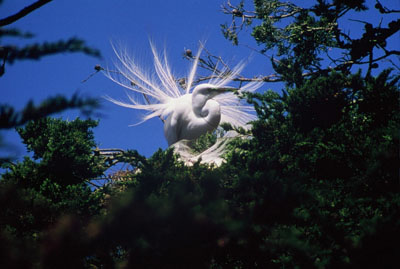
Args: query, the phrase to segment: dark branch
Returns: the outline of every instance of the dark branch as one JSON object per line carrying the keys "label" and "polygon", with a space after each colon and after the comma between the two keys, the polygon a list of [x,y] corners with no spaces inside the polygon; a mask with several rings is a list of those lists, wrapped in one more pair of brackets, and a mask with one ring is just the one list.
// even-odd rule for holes
{"label": "dark branch", "polygon": [[75,94],[69,99],[63,96],[50,97],[46,99],[39,105],[34,105],[33,101],[29,101],[22,111],[16,112],[14,108],[8,105],[0,104],[0,129],[8,129],[20,126],[31,120],[36,120],[62,111],[68,109],[73,109],[77,108],[81,109],[82,113],[89,114],[91,110],[98,107],[98,103],[96,99],[90,98],[83,98]]}
{"label": "dark branch", "polygon": [[17,13],[0,20],[0,27],[8,25],[24,17],[35,10],[48,3],[49,2],[53,1],[51,0],[40,0],[24,8]]}
{"label": "dark branch", "polygon": [[85,41],[75,38],[71,38],[67,40],[61,40],[54,42],[45,42],[41,44],[37,43],[33,44],[20,48],[13,46],[5,46],[4,48],[8,51],[8,55],[6,61],[11,64],[16,60],[27,60],[25,59],[37,60],[44,56],[51,55],[64,52],[71,52],[69,53],[77,52],[81,52],[91,56],[97,57],[101,57],[100,52],[96,49],[86,46]]}
{"label": "dark branch", "polygon": [[380,1],[377,0],[376,3],[375,8],[379,10],[379,12],[383,14],[396,13],[400,13],[400,10],[391,10],[383,6],[380,2]]}
{"label": "dark branch", "polygon": [[0,28],[0,37],[8,36],[15,37],[28,38],[32,38],[34,35],[32,33],[28,32],[21,32],[20,30],[16,29],[8,29]]}

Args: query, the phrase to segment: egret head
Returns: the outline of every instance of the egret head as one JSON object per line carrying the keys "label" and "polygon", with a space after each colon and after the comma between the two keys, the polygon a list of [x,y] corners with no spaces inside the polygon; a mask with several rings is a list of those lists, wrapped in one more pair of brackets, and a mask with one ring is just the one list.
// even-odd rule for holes
{"label": "egret head", "polygon": [[237,90],[236,88],[227,86],[221,87],[216,86],[212,84],[206,83],[204,83],[196,86],[193,91],[193,96],[198,95],[202,95],[207,98],[205,99],[210,99],[220,94],[222,94],[228,92],[233,92]]}
{"label": "egret head", "polygon": [[215,128],[219,124],[221,116],[220,109],[220,103],[212,99],[214,97],[221,94],[228,92],[234,91],[236,89],[232,87],[223,86],[225,87],[219,87],[212,84],[204,83],[206,84],[201,84],[196,86],[193,91],[192,96],[192,107],[194,114],[202,117],[211,116],[215,117],[213,121],[216,125]]}

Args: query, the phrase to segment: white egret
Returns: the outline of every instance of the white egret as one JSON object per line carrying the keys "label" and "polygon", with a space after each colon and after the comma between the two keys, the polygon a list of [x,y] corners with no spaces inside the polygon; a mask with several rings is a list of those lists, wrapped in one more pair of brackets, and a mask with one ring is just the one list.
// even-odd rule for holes
{"label": "white egret", "polygon": [[[137,96],[129,95],[130,103],[122,102],[109,97],[107,99],[118,105],[130,108],[149,111],[138,124],[155,117],[160,117],[164,122],[164,133],[169,146],[183,139],[192,140],[204,134],[217,128],[220,123],[226,122],[236,126],[245,127],[248,122],[255,119],[254,108],[243,103],[233,91],[235,88],[226,85],[239,75],[244,66],[242,62],[229,72],[222,72],[225,76],[219,76],[214,73],[208,82],[192,87],[195,79],[201,49],[199,49],[191,68],[183,89],[172,74],[164,50],[164,55],[160,56],[153,44],[150,42],[154,60],[154,68],[156,76],[145,72],[143,67],[139,66],[134,58],[129,55],[126,50],[118,50],[113,48],[119,62],[115,65],[118,71],[105,73],[109,78],[118,84],[134,92]],[[261,86],[261,82],[252,82],[239,89],[239,93],[246,91],[253,92]]]}

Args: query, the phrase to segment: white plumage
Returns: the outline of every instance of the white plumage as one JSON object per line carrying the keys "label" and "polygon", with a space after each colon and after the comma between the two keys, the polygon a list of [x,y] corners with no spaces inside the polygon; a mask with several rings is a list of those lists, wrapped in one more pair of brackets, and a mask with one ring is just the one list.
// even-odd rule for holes
{"label": "white plumage", "polygon": [[[137,64],[134,58],[128,54],[126,50],[118,50],[113,47],[118,60],[115,73],[110,71],[106,73],[109,78],[121,86],[128,89],[134,93],[128,95],[130,103],[116,100],[110,97],[106,97],[109,101],[128,108],[149,111],[137,125],[154,117],[159,117],[164,120],[164,134],[170,146],[181,139],[193,140],[207,132],[214,130],[221,123],[226,122],[239,127],[246,127],[247,123],[255,119],[254,108],[246,104],[232,92],[236,89],[227,85],[240,74],[244,66],[242,62],[232,70],[225,76],[212,75],[214,78],[205,83],[193,87],[200,55],[201,49],[197,52],[183,90],[172,73],[166,57],[166,53],[160,56],[154,45],[150,42],[154,60],[154,69],[153,73],[145,72],[143,67]],[[247,91],[253,92],[261,86],[261,82],[251,82],[238,89],[239,93]]]}

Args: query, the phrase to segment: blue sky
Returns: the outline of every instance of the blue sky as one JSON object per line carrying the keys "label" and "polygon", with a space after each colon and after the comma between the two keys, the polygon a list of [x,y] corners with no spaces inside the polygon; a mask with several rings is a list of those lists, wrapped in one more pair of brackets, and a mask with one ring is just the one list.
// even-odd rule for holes
{"label": "blue sky", "polygon": [[[182,0],[176,1],[154,0],[116,0],[112,1],[98,0],[82,0],[78,1],[58,0],[49,3],[10,26],[35,34],[34,39],[3,39],[3,44],[11,43],[17,45],[29,44],[35,42],[54,41],[76,37],[86,40],[87,44],[101,51],[103,58],[98,59],[78,53],[44,57],[39,61],[18,61],[12,65],[7,65],[5,75],[0,78],[1,103],[7,103],[20,110],[32,98],[37,104],[47,97],[62,94],[69,96],[78,91],[82,96],[99,97],[107,95],[117,98],[125,98],[125,90],[99,74],[82,83],[93,71],[96,64],[112,67],[114,56],[110,43],[111,41],[124,43],[133,54],[139,57],[147,68],[152,68],[152,59],[149,46],[150,37],[159,49],[166,47],[173,72],[180,78],[188,73],[189,62],[181,57],[185,47],[196,51],[199,40],[207,40],[206,48],[216,55],[221,56],[233,65],[243,59],[251,58],[251,62],[245,70],[244,75],[249,76],[266,75],[274,73],[267,59],[254,53],[246,46],[234,46],[221,35],[220,24],[230,21],[230,16],[223,14],[221,8],[222,0]],[[117,106],[102,99],[102,107],[96,112],[101,113],[99,126],[94,129],[95,139],[100,148],[136,149],[145,156],[150,156],[159,148],[165,149],[167,145],[163,135],[162,123],[158,118],[134,127],[127,126],[140,121],[140,112]],[[10,15],[33,2],[33,0],[5,0],[0,7],[0,18]],[[24,155],[24,149],[14,131],[9,131],[3,134],[6,143],[13,145],[13,152],[19,156]],[[248,30],[242,34],[241,42],[252,47],[257,47]],[[80,114],[75,111],[68,111],[56,116],[71,120]],[[262,88],[278,90],[283,85],[277,84],[267,84]],[[354,21],[345,26],[351,28]]]}
{"label": "blue sky", "polygon": [[[92,73],[96,64],[112,67],[114,57],[110,42],[120,42],[141,59],[147,68],[153,67],[149,44],[150,37],[159,49],[166,47],[172,68],[178,76],[185,76],[190,63],[181,56],[185,48],[197,49],[199,40],[207,40],[207,48],[216,55],[220,55],[234,63],[253,54],[246,48],[233,46],[223,38],[219,25],[229,20],[229,16],[223,14],[220,7],[223,1],[207,0],[164,1],[160,0],[133,1],[129,0],[105,1],[82,0],[74,2],[65,0],[51,2],[12,25],[11,26],[34,33],[35,37],[31,40],[13,39],[5,39],[3,43],[12,43],[18,45],[28,44],[34,41],[54,41],[75,36],[85,39],[87,44],[100,50],[103,56],[102,60],[77,53],[44,57],[39,61],[19,61],[12,65],[7,65],[5,74],[0,81],[2,92],[1,102],[11,104],[20,110],[30,98],[37,103],[50,95],[63,94],[70,96],[77,91],[82,95],[101,98],[104,94],[117,98],[125,98],[125,90],[110,81],[100,73],[83,83],[81,82]],[[97,111],[101,114],[99,126],[94,129],[96,141],[100,148],[110,148],[135,149],[148,157],[159,148],[165,149],[167,145],[163,135],[162,123],[158,118],[134,127],[127,126],[139,121],[141,112],[123,108],[102,100],[102,108]],[[5,0],[0,10],[0,18],[18,11],[33,1],[15,0]],[[18,143],[18,136],[8,131],[5,137],[6,141],[16,147],[18,154],[24,154],[24,147]],[[56,116],[73,119],[80,113],[69,111]],[[258,65],[268,72],[269,64],[262,62]],[[251,74],[248,69],[246,73]]]}

